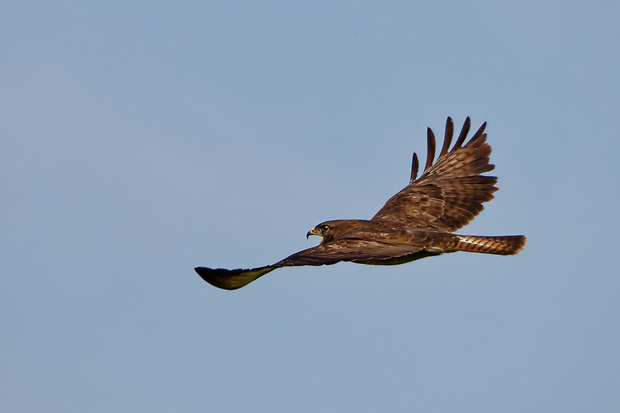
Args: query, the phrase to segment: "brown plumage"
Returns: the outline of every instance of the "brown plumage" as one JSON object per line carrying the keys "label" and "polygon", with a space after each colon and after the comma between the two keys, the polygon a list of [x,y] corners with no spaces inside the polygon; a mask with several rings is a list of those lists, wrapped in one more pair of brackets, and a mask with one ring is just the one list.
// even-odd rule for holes
{"label": "brown plumage", "polygon": [[426,164],[422,175],[418,178],[418,158],[414,152],[410,182],[405,188],[390,198],[371,220],[339,220],[323,222],[309,231],[307,236],[316,235],[321,236],[321,242],[318,246],[298,252],[272,265],[258,268],[229,270],[200,267],[194,269],[204,280],[217,287],[230,290],[240,288],[269,272],[281,267],[309,265],[329,265],[344,261],[374,265],[394,265],[444,253],[460,251],[507,255],[514,255],[521,251],[527,239],[522,235],[506,236],[480,236],[458,235],[452,233],[470,222],[483,208],[483,203],[493,199],[497,177],[481,175],[494,169],[493,165],[489,163],[490,147],[486,142],[485,122],[467,143],[463,145],[470,128],[470,119],[467,118],[455,143],[450,150],[454,129],[452,120],[448,117],[443,146],[435,163],[434,159],[436,144],[435,137],[430,127],[427,132],[428,147]]}

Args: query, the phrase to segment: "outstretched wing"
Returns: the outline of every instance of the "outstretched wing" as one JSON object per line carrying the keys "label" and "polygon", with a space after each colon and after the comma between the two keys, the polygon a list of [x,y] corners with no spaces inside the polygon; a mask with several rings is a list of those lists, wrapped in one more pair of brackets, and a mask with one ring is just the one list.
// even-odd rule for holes
{"label": "outstretched wing", "polygon": [[296,253],[272,265],[268,266],[250,269],[214,269],[203,267],[198,267],[194,270],[207,282],[219,288],[231,290],[240,288],[268,273],[278,268],[290,266],[312,266],[329,265],[344,261],[348,261],[377,264],[413,254],[420,251],[432,241],[423,235],[409,239],[409,243],[397,244],[384,243],[370,240],[352,239],[344,239],[319,245]]}
{"label": "outstretched wing", "polygon": [[414,234],[401,242],[385,242],[369,239],[349,238],[341,239],[321,244],[315,247],[301,251],[290,256],[273,265],[275,266],[329,265],[344,261],[355,262],[380,261],[393,259],[414,253],[419,251],[430,244],[431,240],[423,234]]}
{"label": "outstretched wing", "polygon": [[463,146],[470,128],[470,118],[468,117],[454,146],[450,149],[454,128],[451,118],[447,119],[444,142],[438,160],[433,163],[435,151],[435,138],[431,128],[427,130],[428,146],[426,166],[421,176],[417,180],[418,164],[417,154],[413,154],[412,171],[409,185],[388,200],[371,220],[395,222],[415,228],[452,232],[469,223],[483,208],[483,203],[493,199],[493,193],[498,189],[494,186],[497,181],[497,177],[481,175],[495,168],[489,161],[491,147],[486,143],[485,122],[469,141]]}

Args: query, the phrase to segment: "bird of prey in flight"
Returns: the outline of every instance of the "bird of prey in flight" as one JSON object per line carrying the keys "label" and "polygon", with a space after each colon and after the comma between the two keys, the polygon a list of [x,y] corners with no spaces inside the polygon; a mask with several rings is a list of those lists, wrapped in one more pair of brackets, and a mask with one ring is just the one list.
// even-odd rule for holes
{"label": "bird of prey in flight", "polygon": [[274,270],[282,267],[311,265],[315,266],[335,264],[342,261],[373,265],[388,265],[401,264],[426,257],[459,251],[506,255],[519,254],[526,242],[524,235],[494,236],[460,235],[452,233],[469,223],[483,208],[483,203],[493,199],[497,177],[483,175],[495,168],[489,161],[491,147],[486,143],[485,122],[469,141],[465,142],[471,123],[468,116],[455,143],[450,150],[454,127],[451,118],[447,119],[444,141],[438,159],[434,161],[436,145],[434,133],[428,128],[427,133],[428,149],[424,171],[418,179],[418,158],[414,152],[410,180],[407,186],[388,200],[382,208],[369,220],[333,220],[320,223],[308,232],[306,236],[317,235],[322,239],[319,245],[296,253],[271,265],[250,269],[216,269],[198,267],[194,270],[207,282],[217,287],[230,290],[238,289]]}

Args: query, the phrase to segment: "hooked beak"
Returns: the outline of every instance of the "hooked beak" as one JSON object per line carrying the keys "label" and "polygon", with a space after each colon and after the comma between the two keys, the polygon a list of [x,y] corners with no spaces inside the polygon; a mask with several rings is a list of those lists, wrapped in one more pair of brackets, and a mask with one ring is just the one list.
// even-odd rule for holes
{"label": "hooked beak", "polygon": [[306,236],[308,240],[309,236],[314,235],[319,235],[317,231],[316,232],[316,228],[312,228],[309,232],[308,230],[307,236]]}

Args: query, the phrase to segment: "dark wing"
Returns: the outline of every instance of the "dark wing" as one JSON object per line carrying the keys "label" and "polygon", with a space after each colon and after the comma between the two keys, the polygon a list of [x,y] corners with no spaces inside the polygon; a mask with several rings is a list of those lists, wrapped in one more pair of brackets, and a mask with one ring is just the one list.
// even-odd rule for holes
{"label": "dark wing", "polygon": [[421,250],[432,242],[423,234],[419,233],[398,242],[382,242],[374,240],[356,239],[357,238],[345,239],[341,239],[325,243],[309,249],[304,250],[294,254],[273,265],[278,266],[329,265],[344,261],[355,262],[376,261],[387,260],[411,254]]}
{"label": "dark wing", "polygon": [[492,194],[498,189],[494,186],[497,181],[497,177],[481,175],[495,168],[489,161],[491,147],[486,143],[485,122],[469,141],[463,145],[470,128],[470,118],[468,117],[454,146],[449,150],[453,135],[453,124],[451,118],[447,119],[444,142],[438,160],[433,163],[435,151],[435,139],[432,129],[428,129],[428,149],[426,166],[420,178],[416,179],[418,168],[417,154],[413,154],[412,171],[409,185],[388,200],[385,204],[371,220],[394,222],[415,228],[452,232],[469,223],[483,208],[482,204],[494,198]]}
{"label": "dark wing", "polygon": [[248,269],[214,269],[203,267],[198,267],[194,270],[207,282],[217,287],[230,290],[238,289],[266,274],[278,268],[290,266],[312,266],[329,265],[344,261],[349,261],[378,264],[382,262],[410,255],[420,251],[432,241],[422,234],[417,234],[408,239],[408,243],[393,244],[359,239],[344,239],[319,245],[296,253],[270,266]]}
{"label": "dark wing", "polygon": [[232,270],[224,269],[213,269],[205,267],[197,267],[195,270],[203,280],[215,286],[223,289],[232,290],[240,288],[277,268],[272,266],[250,269],[236,269]]}

